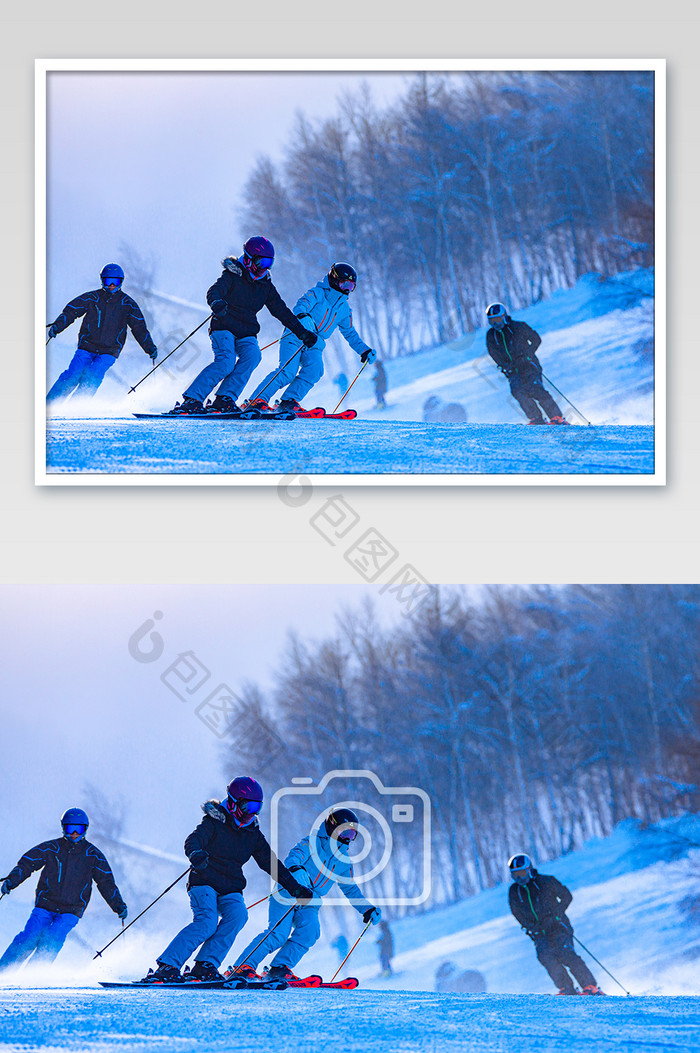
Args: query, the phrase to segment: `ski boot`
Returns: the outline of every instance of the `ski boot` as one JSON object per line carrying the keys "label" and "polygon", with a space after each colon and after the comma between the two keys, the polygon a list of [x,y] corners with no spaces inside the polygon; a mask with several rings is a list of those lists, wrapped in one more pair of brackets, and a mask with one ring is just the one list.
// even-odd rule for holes
{"label": "ski boot", "polygon": [[594,984],[595,985],[588,985],[583,988],[580,993],[581,995],[590,996],[603,996],[606,994],[598,986]]}
{"label": "ski boot", "polygon": [[275,980],[295,981],[300,979],[285,965],[273,965],[264,973],[264,979]]}
{"label": "ski boot", "polygon": [[183,979],[185,983],[195,983],[219,981],[224,979],[223,975],[219,972],[217,968],[209,962],[196,960],[191,970],[185,972]]}
{"label": "ski boot", "polygon": [[185,415],[200,414],[204,412],[204,408],[201,401],[183,395],[182,403],[178,403],[168,412],[172,415]]}
{"label": "ski boot", "polygon": [[237,966],[228,967],[224,974],[227,981],[236,977],[240,977],[248,981],[259,981],[263,978],[257,973],[253,967],[246,964]]}
{"label": "ski boot", "polygon": [[539,418],[533,418],[527,421],[528,425],[543,425],[547,422],[541,417]]}
{"label": "ski boot", "polygon": [[550,425],[568,425],[571,423],[561,415],[556,415],[549,419],[547,423]]}
{"label": "ski boot", "polygon": [[294,399],[282,399],[275,408],[281,411],[292,412],[296,413],[302,409],[302,408],[298,401]]}
{"label": "ski boot", "polygon": [[557,993],[558,996],[570,996],[575,995],[578,993],[572,985],[571,987],[565,987],[558,990]]}
{"label": "ski boot", "polygon": [[263,413],[271,412],[272,408],[266,400],[260,396],[254,399],[246,401],[244,405],[244,409],[255,409]]}
{"label": "ski boot", "polygon": [[239,412],[239,408],[235,402],[230,396],[225,396],[217,395],[205,408],[205,412],[212,414],[227,413]]}
{"label": "ski boot", "polygon": [[146,984],[171,983],[180,983],[184,981],[178,968],[158,961],[156,970],[149,969],[147,975],[140,982]]}

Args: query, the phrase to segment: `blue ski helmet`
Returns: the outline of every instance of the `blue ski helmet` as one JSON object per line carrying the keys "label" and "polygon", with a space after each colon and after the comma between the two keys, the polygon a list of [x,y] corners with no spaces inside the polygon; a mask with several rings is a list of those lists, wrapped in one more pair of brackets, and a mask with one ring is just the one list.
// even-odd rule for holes
{"label": "blue ski helmet", "polygon": [[499,329],[505,325],[507,316],[507,309],[502,303],[493,303],[486,309],[486,314],[489,324],[493,327]]}
{"label": "blue ski helmet", "polygon": [[103,287],[107,287],[108,284],[115,284],[119,287],[124,279],[124,273],[121,267],[116,264],[107,264],[102,270],[100,275]]}
{"label": "blue ski helmet", "polygon": [[[85,811],[76,807],[67,809],[61,817],[61,823],[64,835],[72,840],[83,840],[89,824],[89,820]],[[78,836],[74,838],[71,835],[75,832]]]}
{"label": "blue ski helmet", "polygon": [[244,245],[242,261],[254,280],[259,280],[267,275],[274,262],[275,251],[272,243],[262,236],[255,236],[248,239]]}
{"label": "blue ski helmet", "polygon": [[523,885],[527,884],[534,875],[534,870],[532,861],[528,855],[521,853],[511,857],[508,863],[508,868],[512,878],[517,883]]}
{"label": "blue ski helmet", "polygon": [[237,777],[228,784],[227,791],[227,799],[226,806],[236,825],[242,827],[250,825],[262,808],[263,802],[263,790],[259,783],[250,777]]}

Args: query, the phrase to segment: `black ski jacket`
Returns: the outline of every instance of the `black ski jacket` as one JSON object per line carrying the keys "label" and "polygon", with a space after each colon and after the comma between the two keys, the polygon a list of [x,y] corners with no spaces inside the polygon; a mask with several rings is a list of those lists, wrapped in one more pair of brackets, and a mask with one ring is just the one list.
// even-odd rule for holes
{"label": "black ski jacket", "polygon": [[574,931],[565,913],[573,898],[569,890],[553,876],[541,875],[535,870],[533,876],[525,886],[514,882],[509,887],[508,896],[511,913],[532,938],[546,934],[564,926],[570,932]]}
{"label": "black ski jacket", "polygon": [[260,329],[256,314],[264,307],[300,340],[309,333],[282,299],[268,274],[256,282],[240,262],[231,258],[223,260],[224,270],[221,276],[207,292],[207,301],[210,306],[218,300],[227,303],[228,312],[221,316],[213,315],[208,332],[227,330],[238,338],[257,335]]}
{"label": "black ski jacket", "polygon": [[79,333],[78,348],[94,353],[109,354],[117,358],[124,347],[128,326],[143,350],[149,355],[156,350],[156,346],[147,328],[144,317],[137,303],[130,297],[120,290],[112,292],[103,288],[87,292],[69,302],[53,324],[60,333],[78,317],[84,316]]}
{"label": "black ski jacket", "polygon": [[252,857],[263,871],[274,876],[285,889],[293,895],[299,886],[294,877],[273,853],[256,820],[247,827],[237,827],[230,814],[219,802],[209,801],[203,807],[204,817],[195,830],[186,838],[184,848],[189,859],[196,850],[206,852],[209,858],[206,866],[202,870],[191,869],[188,880],[188,888],[204,885],[214,888],[217,893],[222,895],[234,892],[242,892],[247,883],[241,867]]}
{"label": "black ski jacket", "polygon": [[541,342],[541,338],[527,323],[512,320],[510,316],[506,316],[506,323],[502,329],[498,330],[492,327],[487,330],[486,339],[488,353],[507,376],[530,371],[534,368],[540,374],[542,370],[535,353]]}
{"label": "black ski jacket", "polygon": [[87,840],[74,842],[64,837],[40,843],[23,855],[16,866],[7,877],[12,890],[40,868],[42,872],[37,885],[35,906],[54,913],[68,913],[82,917],[90,898],[93,880],[105,901],[117,915],[127,908],[114,881],[110,866],[102,852]]}

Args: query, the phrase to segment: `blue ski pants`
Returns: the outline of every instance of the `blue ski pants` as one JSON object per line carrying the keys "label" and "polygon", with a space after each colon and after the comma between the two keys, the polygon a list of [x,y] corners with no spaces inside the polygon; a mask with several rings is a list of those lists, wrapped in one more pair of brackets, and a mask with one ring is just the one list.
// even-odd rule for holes
{"label": "blue ski pants", "polygon": [[[249,944],[236,961],[235,965],[249,964],[256,970],[265,957],[278,950],[271,965],[284,965],[292,969],[317,941],[320,935],[319,906],[297,904],[282,922],[272,929],[293,904],[293,900],[279,902],[273,897],[269,902],[268,926],[264,933],[259,933]],[[253,948],[262,940],[260,945],[253,953]]]}
{"label": "blue ski pants", "polygon": [[307,348],[292,334],[287,332],[280,342],[279,360],[280,366],[268,373],[252,394],[251,400],[261,396],[269,402],[278,390],[289,385],[283,395],[285,399],[292,398],[300,402],[312,387],[320,380],[324,373],[323,354],[326,342],[319,337],[313,348]]}
{"label": "blue ski pants", "polygon": [[0,970],[18,966],[33,954],[33,962],[52,962],[60,951],[70,931],[80,920],[76,914],[51,912],[35,906],[31,912],[24,929],[15,937],[0,959]]}
{"label": "blue ski pants", "polygon": [[106,353],[95,353],[78,348],[66,370],[62,372],[47,394],[47,401],[51,402],[66,398],[71,394],[83,396],[93,396],[100,386],[108,369],[114,365],[116,359],[113,355]]}
{"label": "blue ski pants", "polygon": [[218,968],[231,947],[238,933],[247,922],[247,910],[241,893],[218,894],[211,886],[194,886],[188,891],[194,920],[178,933],[157,960],[180,969],[199,946],[195,960],[210,963]]}
{"label": "blue ski pants", "polygon": [[217,394],[221,396],[229,396],[236,402],[253,372],[262,358],[257,338],[253,336],[237,338],[228,330],[215,330],[210,336],[215,360],[204,368],[185,391],[184,395],[203,402],[216,386],[220,385]]}

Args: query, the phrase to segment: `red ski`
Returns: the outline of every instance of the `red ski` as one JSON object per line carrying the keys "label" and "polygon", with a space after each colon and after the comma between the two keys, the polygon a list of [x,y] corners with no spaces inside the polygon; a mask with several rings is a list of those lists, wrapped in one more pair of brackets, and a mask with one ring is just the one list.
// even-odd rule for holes
{"label": "red ski", "polygon": [[352,977],[342,980],[334,982],[323,982],[321,977],[317,975],[311,975],[311,976],[294,980],[287,981],[289,987],[316,988],[355,989],[358,985],[358,980]]}
{"label": "red ski", "polygon": [[357,411],[353,409],[349,409],[338,413],[328,413],[321,406],[310,410],[296,410],[296,417],[300,419],[339,419],[350,420],[357,417]]}

